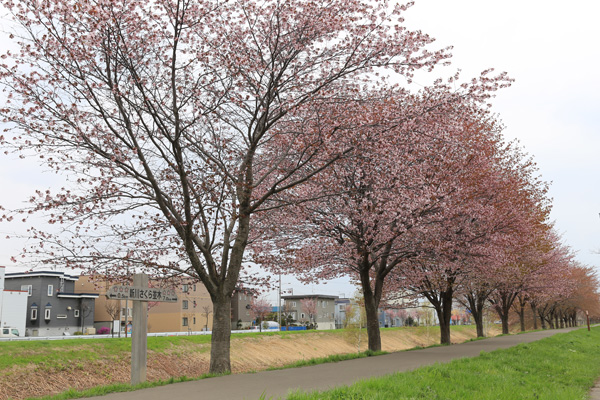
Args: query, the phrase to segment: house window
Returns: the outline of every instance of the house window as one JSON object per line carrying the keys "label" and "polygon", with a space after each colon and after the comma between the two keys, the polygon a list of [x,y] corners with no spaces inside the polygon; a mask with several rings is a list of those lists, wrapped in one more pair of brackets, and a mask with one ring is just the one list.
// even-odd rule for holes
{"label": "house window", "polygon": [[183,300],[182,303],[182,308],[184,309],[188,309],[188,302],[187,300]]}
{"label": "house window", "polygon": [[78,309],[75,309],[74,312],[74,317],[79,317],[80,314]]}
{"label": "house window", "polygon": [[37,308],[32,308],[31,311],[31,320],[37,320],[38,315],[38,311]]}
{"label": "house window", "polygon": [[51,318],[51,310],[50,308],[46,308],[45,311],[44,316],[45,320],[50,320]]}
{"label": "house window", "polygon": [[21,285],[21,291],[26,291],[28,292],[28,296],[32,296],[32,285]]}
{"label": "house window", "polygon": [[195,293],[196,289],[196,284],[194,284],[193,286],[193,290]]}
{"label": "house window", "polygon": [[292,302],[292,307],[296,307],[297,305],[295,301]]}
{"label": "house window", "polygon": [[325,308],[326,308],[326,301],[322,301],[322,307]]}
{"label": "house window", "polygon": [[52,295],[53,297],[53,285],[48,285],[47,290],[47,295],[51,297]]}
{"label": "house window", "polygon": [[304,319],[305,317],[305,313],[301,313],[301,319]]}
{"label": "house window", "polygon": [[196,317],[193,317],[193,323],[195,326],[196,322]]}
{"label": "house window", "polygon": [[189,290],[189,286],[188,284],[184,284],[182,287],[182,291],[185,293],[187,293]]}
{"label": "house window", "polygon": [[187,317],[183,317],[182,321],[182,325],[184,326],[188,326],[188,319]]}

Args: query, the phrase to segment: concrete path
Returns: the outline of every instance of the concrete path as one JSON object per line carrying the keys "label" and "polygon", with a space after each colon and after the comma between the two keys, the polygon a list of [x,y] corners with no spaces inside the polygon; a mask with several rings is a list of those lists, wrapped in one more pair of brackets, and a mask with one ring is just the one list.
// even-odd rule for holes
{"label": "concrete path", "polygon": [[597,382],[595,387],[593,388],[592,389],[589,394],[590,395],[589,400],[600,400],[600,382]]}
{"label": "concrete path", "polygon": [[494,350],[508,348],[521,343],[527,343],[578,328],[541,331],[523,334],[498,337],[455,345],[403,352],[321,365],[273,371],[267,371],[250,374],[237,374],[140,390],[134,392],[118,393],[92,398],[96,400],[170,400],[199,398],[203,400],[235,400],[240,399],[257,400],[264,394],[264,399],[283,397],[293,390],[323,390],[342,385],[348,385],[361,379],[414,369],[422,366],[446,362],[460,358],[477,356],[482,351],[490,352]]}

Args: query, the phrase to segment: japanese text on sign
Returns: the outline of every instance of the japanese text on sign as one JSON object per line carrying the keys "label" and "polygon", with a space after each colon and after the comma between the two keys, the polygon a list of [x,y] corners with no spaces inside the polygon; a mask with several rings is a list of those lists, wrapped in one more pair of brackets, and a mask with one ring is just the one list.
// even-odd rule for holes
{"label": "japanese text on sign", "polygon": [[108,290],[106,297],[110,299],[123,299],[143,301],[162,302],[177,302],[177,297],[175,291],[172,289],[159,289],[138,287],[119,285],[114,285]]}

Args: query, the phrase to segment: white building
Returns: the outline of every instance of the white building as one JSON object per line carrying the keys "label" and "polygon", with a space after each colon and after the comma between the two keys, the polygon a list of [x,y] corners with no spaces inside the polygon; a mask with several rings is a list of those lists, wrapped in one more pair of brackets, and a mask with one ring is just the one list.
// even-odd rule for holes
{"label": "white building", "polygon": [[15,328],[19,331],[19,336],[25,336],[26,328],[27,305],[28,291],[16,290],[5,290],[4,280],[5,276],[5,267],[0,266],[0,326]]}

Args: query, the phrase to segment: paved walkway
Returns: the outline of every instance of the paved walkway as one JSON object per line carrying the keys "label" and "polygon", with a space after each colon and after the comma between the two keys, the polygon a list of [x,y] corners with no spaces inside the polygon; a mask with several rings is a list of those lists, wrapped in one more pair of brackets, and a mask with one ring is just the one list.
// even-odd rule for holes
{"label": "paved walkway", "polygon": [[405,371],[440,362],[447,362],[458,358],[478,356],[482,350],[487,352],[511,347],[521,343],[527,343],[551,336],[557,333],[567,332],[577,328],[548,330],[516,335],[497,337],[466,343],[390,354],[346,361],[299,368],[243,374],[238,374],[187,382],[140,390],[134,392],[118,393],[93,398],[93,400],[167,400],[200,398],[204,400],[235,400],[240,399],[257,400],[264,394],[265,399],[283,397],[292,390],[298,389],[309,390],[323,390],[342,385],[347,385],[362,379],[388,374],[399,371]]}

